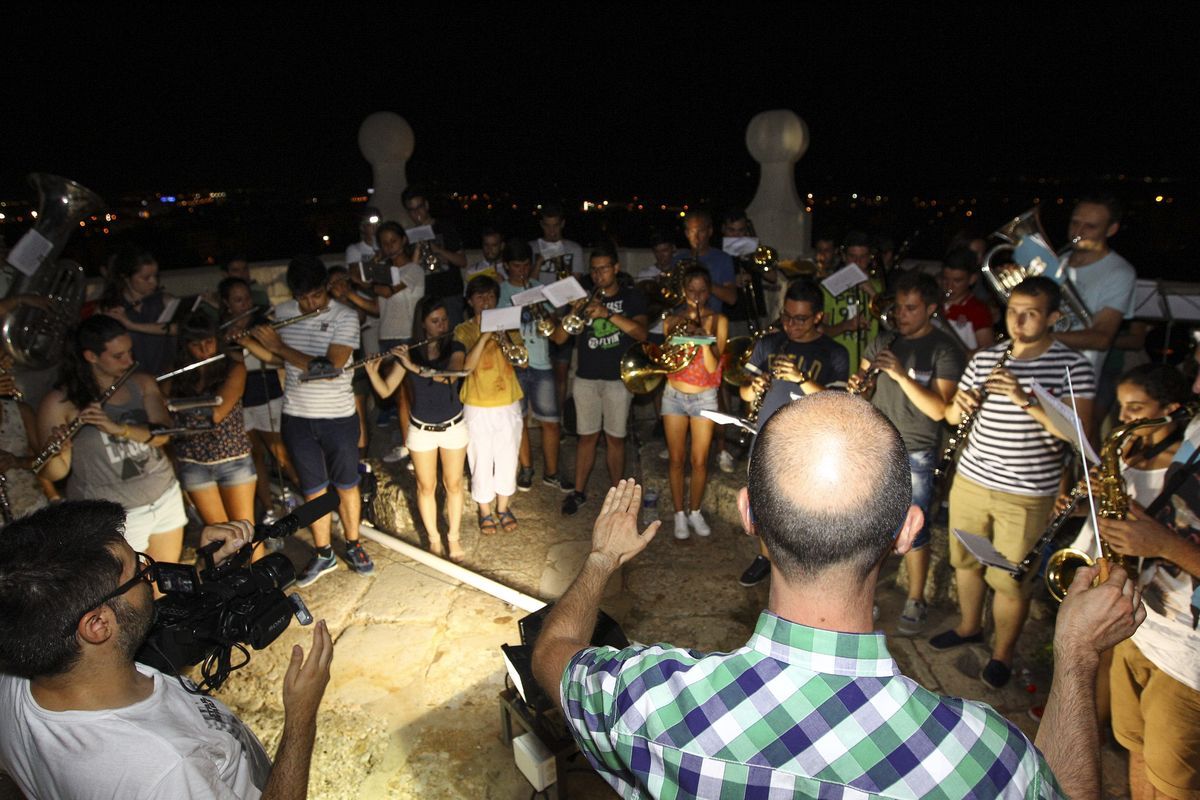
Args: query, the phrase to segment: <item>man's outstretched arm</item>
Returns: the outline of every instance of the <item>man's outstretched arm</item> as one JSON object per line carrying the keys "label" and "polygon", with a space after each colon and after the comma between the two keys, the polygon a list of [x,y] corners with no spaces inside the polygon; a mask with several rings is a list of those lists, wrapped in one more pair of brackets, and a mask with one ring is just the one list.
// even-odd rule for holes
{"label": "man's outstretched arm", "polygon": [[295,644],[284,680],[283,695],[285,715],[284,728],[269,779],[262,795],[262,800],[303,800],[307,795],[311,757],[315,741],[317,712],[330,676],[330,665],[333,654],[333,643],[325,622],[321,620],[314,626],[312,647],[306,661],[301,647]]}
{"label": "man's outstretched arm", "polygon": [[554,606],[547,618],[537,639],[533,654],[533,669],[535,677],[546,693],[561,703],[559,685],[568,663],[579,651],[589,646],[605,585],[617,568],[631,559],[644,549],[654,537],[661,523],[655,520],[639,535],[637,514],[641,503],[642,489],[633,479],[625,479],[609,490],[593,529],[592,549],[576,579]]}
{"label": "man's outstretched arm", "polygon": [[1058,614],[1054,638],[1055,664],[1051,690],[1036,740],[1066,797],[1100,797],[1099,737],[1094,688],[1100,653],[1132,635],[1145,618],[1145,609],[1137,586],[1120,567],[1114,567],[1107,581],[1092,589],[1091,584],[1100,570],[1097,566],[1077,570]]}

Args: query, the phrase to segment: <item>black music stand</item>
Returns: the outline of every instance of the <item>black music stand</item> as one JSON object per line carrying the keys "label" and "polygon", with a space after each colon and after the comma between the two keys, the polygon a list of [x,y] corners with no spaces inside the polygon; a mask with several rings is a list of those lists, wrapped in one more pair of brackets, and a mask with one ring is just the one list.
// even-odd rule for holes
{"label": "black music stand", "polygon": [[[1200,322],[1200,284],[1175,281],[1151,280],[1138,280],[1135,289],[1133,318],[1159,322],[1165,322],[1164,342],[1169,342],[1173,327],[1177,322],[1192,323]],[[1170,348],[1164,345],[1162,360],[1166,363]]]}

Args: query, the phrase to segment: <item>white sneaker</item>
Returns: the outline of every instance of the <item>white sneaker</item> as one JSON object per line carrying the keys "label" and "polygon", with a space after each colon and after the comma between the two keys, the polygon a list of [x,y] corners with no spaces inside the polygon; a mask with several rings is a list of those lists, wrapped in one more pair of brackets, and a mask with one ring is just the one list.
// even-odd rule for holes
{"label": "white sneaker", "polygon": [[705,537],[711,535],[711,529],[709,525],[703,517],[701,511],[697,509],[690,512],[687,516],[687,520],[690,526],[698,536]]}
{"label": "white sneaker", "polygon": [[688,516],[685,512],[681,511],[675,513],[674,528],[674,535],[677,540],[685,540],[689,538],[690,534],[688,520]]}
{"label": "white sneaker", "polygon": [[721,471],[725,473],[732,473],[735,468],[735,463],[731,454],[727,451],[723,451],[719,454],[718,461],[718,465]]}
{"label": "white sneaker", "polygon": [[659,458],[662,460],[669,460],[670,456],[669,448],[665,447],[659,452]]}
{"label": "white sneaker", "polygon": [[392,451],[385,455],[382,460],[386,463],[397,463],[409,457],[409,451],[407,447],[403,445],[398,445],[392,449]]}

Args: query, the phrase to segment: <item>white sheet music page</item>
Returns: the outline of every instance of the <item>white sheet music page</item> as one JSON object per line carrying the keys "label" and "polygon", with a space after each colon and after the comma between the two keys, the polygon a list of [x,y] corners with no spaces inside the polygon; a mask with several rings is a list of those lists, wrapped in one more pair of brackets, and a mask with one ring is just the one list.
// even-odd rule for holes
{"label": "white sheet music page", "polygon": [[825,279],[821,281],[822,286],[833,296],[838,296],[847,290],[868,280],[868,276],[855,264],[849,264]]}

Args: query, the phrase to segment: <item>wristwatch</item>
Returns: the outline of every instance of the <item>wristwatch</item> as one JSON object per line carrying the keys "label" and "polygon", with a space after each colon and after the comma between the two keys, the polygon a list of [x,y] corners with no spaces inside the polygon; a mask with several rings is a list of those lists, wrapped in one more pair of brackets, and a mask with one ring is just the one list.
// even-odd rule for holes
{"label": "wristwatch", "polygon": [[1029,408],[1038,406],[1039,404],[1037,397],[1033,393],[1026,396],[1026,402],[1019,406],[1021,410],[1028,410]]}

